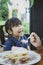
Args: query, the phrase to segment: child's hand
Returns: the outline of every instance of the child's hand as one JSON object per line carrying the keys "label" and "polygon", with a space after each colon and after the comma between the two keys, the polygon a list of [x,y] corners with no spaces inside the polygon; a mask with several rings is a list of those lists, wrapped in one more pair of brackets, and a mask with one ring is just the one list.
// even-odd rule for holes
{"label": "child's hand", "polygon": [[12,46],[11,50],[14,50],[18,48],[17,46]]}
{"label": "child's hand", "polygon": [[23,40],[25,39],[21,40],[22,44],[24,44],[28,43],[28,40]]}

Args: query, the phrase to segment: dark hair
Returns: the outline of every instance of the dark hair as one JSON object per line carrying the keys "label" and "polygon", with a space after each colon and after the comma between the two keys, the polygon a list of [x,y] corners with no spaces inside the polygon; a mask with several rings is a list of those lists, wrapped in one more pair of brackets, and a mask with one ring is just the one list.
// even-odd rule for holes
{"label": "dark hair", "polygon": [[10,18],[12,19],[8,19],[5,24],[5,28],[7,33],[8,33],[8,30],[12,30],[12,27],[20,25],[22,25],[21,21],[17,18]]}

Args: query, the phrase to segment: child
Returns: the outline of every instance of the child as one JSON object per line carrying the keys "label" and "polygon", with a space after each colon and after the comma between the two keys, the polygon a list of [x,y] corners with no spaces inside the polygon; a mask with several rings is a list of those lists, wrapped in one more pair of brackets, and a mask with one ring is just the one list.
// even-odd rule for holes
{"label": "child", "polygon": [[10,18],[12,19],[8,19],[5,24],[5,28],[7,33],[10,35],[8,39],[5,43],[5,47],[2,48],[6,51],[9,50],[11,50],[12,46],[22,47],[27,48],[29,44],[27,39],[24,35],[23,28],[21,21],[17,18]]}

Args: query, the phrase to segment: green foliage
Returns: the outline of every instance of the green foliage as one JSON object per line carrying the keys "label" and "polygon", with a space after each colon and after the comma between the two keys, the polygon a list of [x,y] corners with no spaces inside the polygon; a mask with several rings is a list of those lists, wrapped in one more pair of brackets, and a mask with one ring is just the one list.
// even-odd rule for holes
{"label": "green foliage", "polygon": [[5,3],[9,1],[7,0],[0,0],[1,3]]}
{"label": "green foliage", "polygon": [[18,12],[16,8],[14,11],[13,9],[12,16],[13,17],[17,17],[17,14]]}
{"label": "green foliage", "polygon": [[34,2],[34,0],[29,0],[30,2],[30,8],[33,6]]}
{"label": "green foliage", "polygon": [[30,33],[29,28],[30,30],[30,24],[26,22],[22,22],[22,23],[24,27],[24,33],[26,34]]}
{"label": "green foliage", "polygon": [[0,20],[6,20],[8,17],[8,4],[6,4],[10,1],[8,0],[0,0]]}
{"label": "green foliage", "polygon": [[8,8],[7,4],[1,4],[0,13],[0,17],[2,20],[6,20],[8,17]]}

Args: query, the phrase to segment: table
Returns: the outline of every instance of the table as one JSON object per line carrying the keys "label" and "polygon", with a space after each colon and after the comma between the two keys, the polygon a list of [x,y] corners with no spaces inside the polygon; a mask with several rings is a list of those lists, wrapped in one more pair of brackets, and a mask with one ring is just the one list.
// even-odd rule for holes
{"label": "table", "polygon": [[41,50],[34,50],[41,55],[41,60],[37,63],[33,65],[43,65],[43,49]]}

